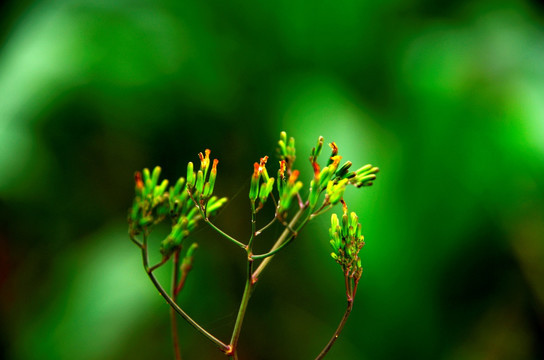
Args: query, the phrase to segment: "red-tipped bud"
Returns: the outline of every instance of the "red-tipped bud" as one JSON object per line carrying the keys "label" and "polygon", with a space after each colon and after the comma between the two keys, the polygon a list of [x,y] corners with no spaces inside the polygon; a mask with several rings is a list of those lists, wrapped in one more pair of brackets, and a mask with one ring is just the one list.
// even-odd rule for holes
{"label": "red-tipped bud", "polygon": [[218,159],[214,159],[213,162],[211,171],[214,175],[215,174],[217,173],[217,169]]}
{"label": "red-tipped bud", "polygon": [[264,181],[266,182],[269,180],[269,176],[265,165],[268,159],[268,156],[266,156],[260,159],[260,170]]}
{"label": "red-tipped bud", "polygon": [[253,179],[258,179],[260,175],[261,171],[260,170],[260,164],[255,162],[254,164],[254,168]]}
{"label": "red-tipped bud", "polygon": [[296,180],[298,179],[299,174],[299,170],[294,170],[291,174],[288,180],[288,184],[290,185],[294,185]]}
{"label": "red-tipped bud", "polygon": [[312,162],[312,164],[314,172],[314,180],[315,178],[317,182],[318,181],[320,176],[320,167],[318,163],[316,162]]}
{"label": "red-tipped bud", "polygon": [[259,183],[261,172],[261,168],[259,163],[254,163],[254,172],[251,179],[249,197],[251,201],[255,201],[257,199],[259,190]]}
{"label": "red-tipped bud", "polygon": [[336,144],[334,143],[336,142],[333,142],[328,145],[331,147],[332,151],[331,157],[336,156],[338,153],[338,148]]}
{"label": "red-tipped bud", "polygon": [[144,187],[144,183],[142,179],[142,174],[140,171],[136,171],[134,175],[135,179],[135,185],[137,190],[141,192],[142,191]]}

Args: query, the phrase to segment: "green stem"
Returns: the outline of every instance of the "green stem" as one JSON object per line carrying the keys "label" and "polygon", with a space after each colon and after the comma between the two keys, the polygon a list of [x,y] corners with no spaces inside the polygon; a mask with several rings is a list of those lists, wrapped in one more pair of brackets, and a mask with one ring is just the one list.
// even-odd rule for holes
{"label": "green stem", "polygon": [[324,203],[317,211],[311,214],[311,219],[320,215],[330,210],[330,209],[334,206],[326,203]]}
{"label": "green stem", "polygon": [[255,234],[255,236],[257,236],[261,234],[261,233],[267,229],[272,225],[273,225],[276,220],[277,220],[277,216],[275,216],[269,223],[262,228],[258,230]]}
{"label": "green stem", "polygon": [[255,203],[253,200],[251,203],[252,216],[251,219],[251,235],[247,245],[246,250],[248,251],[248,255],[250,255],[249,253],[252,249],[253,240],[255,239],[256,235],[256,214]]}
{"label": "green stem", "polygon": [[[177,317],[174,308],[170,308],[171,326],[172,336],[174,355],[176,360],[181,360],[181,353],[180,349],[178,333],[177,324]],[[171,296],[175,303],[177,299],[177,286],[179,275],[179,269],[180,249],[177,249],[174,254],[173,267],[173,274],[171,292]]]}
{"label": "green stem", "polygon": [[149,265],[147,246],[147,234],[144,233],[144,240],[142,250],[143,265],[149,277],[159,292],[170,306],[188,322],[192,326],[198,331],[215,344],[222,352],[226,352],[229,350],[229,346],[225,344],[214,336],[208,332],[203,328],[186,313],[180,308],[177,304],[168,294],[157,279],[153,274]]}
{"label": "green stem", "polygon": [[246,282],[240,306],[235,324],[230,342],[230,348],[232,349],[232,353],[233,359],[237,359],[237,346],[240,334],[243,321],[247,308],[251,294],[254,284],[252,280],[253,263],[252,259],[248,258],[247,269],[247,273]]}
{"label": "green stem", "polygon": [[166,263],[169,259],[169,257],[163,257],[161,261],[155,265],[150,267],[149,270],[151,272],[152,272]]}
{"label": "green stem", "polygon": [[245,250],[247,249],[246,245],[237,240],[226,233],[211,222],[205,213],[202,208],[194,198],[192,194],[188,189],[187,192],[194,204],[196,206],[205,222],[221,235],[235,244]]}
{"label": "green stem", "polygon": [[245,250],[247,249],[247,246],[229,235],[223,231],[211,222],[208,218],[204,218],[204,221],[215,230],[224,237],[229,240],[236,245]]}
{"label": "green stem", "polygon": [[251,295],[254,284],[252,275],[253,271],[253,266],[252,251],[253,241],[256,235],[256,213],[255,204],[252,200],[251,205],[252,214],[251,223],[251,236],[247,248],[247,268],[246,281],[242,298],[230,342],[230,346],[231,354],[233,359],[238,359],[237,352],[237,346],[243,321]]}
{"label": "green stem", "polygon": [[[306,204],[303,208],[299,209],[290,222],[271,249],[269,253],[276,251],[288,239],[290,235],[294,235],[291,230],[296,224],[306,209],[307,205]],[[274,256],[275,252],[262,261],[258,267],[253,273],[252,277],[254,282],[256,282],[260,274],[267,266]],[[307,218],[302,225],[309,219]]]}
{"label": "green stem", "polygon": [[251,258],[254,260],[264,259],[274,255],[285,247],[290,244],[295,237],[293,233],[289,238],[278,247],[275,249],[263,254],[256,255],[252,255]]}
{"label": "green stem", "polygon": [[139,247],[140,247],[140,249],[142,248],[143,244],[138,240],[137,239],[133,233],[131,232],[129,232],[129,236],[132,241]]}

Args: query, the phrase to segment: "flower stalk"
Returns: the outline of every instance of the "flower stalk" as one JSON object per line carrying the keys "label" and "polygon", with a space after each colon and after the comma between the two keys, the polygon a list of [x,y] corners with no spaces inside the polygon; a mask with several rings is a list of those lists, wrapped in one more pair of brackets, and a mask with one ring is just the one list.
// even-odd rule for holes
{"label": "flower stalk", "polygon": [[[350,172],[352,164],[349,160],[342,165],[338,147],[334,142],[330,143],[331,153],[323,167],[318,162],[324,143],[324,137],[319,138],[309,157],[313,177],[307,189],[303,192],[304,185],[300,178],[300,170],[294,168],[296,156],[295,139],[282,132],[278,142],[280,159],[276,178],[270,177],[266,166],[269,156],[264,156],[254,163],[248,195],[251,207],[251,234],[246,244],[225,232],[213,223],[211,219],[228,200],[214,195],[218,171],[218,159],[211,160],[209,148],[198,154],[201,166],[197,171],[192,162],[188,162],[186,178],[181,177],[169,187],[169,180],[160,180],[161,167],[155,167],[152,172],[147,168],[135,174],[135,198],[128,215],[129,238],[141,251],[144,270],[160,294],[171,307],[171,324],[174,359],[181,360],[181,348],[177,331],[177,316],[181,317],[210,341],[230,359],[238,359],[238,346],[244,320],[253,291],[262,273],[269,265],[273,258],[292,244],[309,221],[332,209],[337,204],[342,204],[343,212],[341,218],[332,214],[329,238],[332,249],[331,257],[341,266],[345,281],[347,303],[346,310],[335,332],[316,359],[322,359],[329,351],[339,336],[353,308],[354,300],[362,269],[359,253],[364,244],[361,227],[355,212],[349,213],[344,198],[344,193],[349,186],[356,188],[372,186],[379,169],[371,165],[366,165]],[[184,242],[202,221],[246,254],[246,268],[245,283],[235,323],[228,344],[222,341],[205,329],[182,309],[177,302],[178,295],[182,290],[193,265],[193,260],[196,242],[187,247]],[[148,243],[150,234],[156,225],[164,221],[169,221],[172,229],[160,243],[161,260],[153,266],[149,265]],[[266,231],[280,224],[284,228],[269,250],[261,254],[253,254],[254,244]],[[172,261],[172,284],[170,293],[166,292],[153,271]],[[274,218],[257,231],[257,214],[267,203],[270,196],[274,207]]]}

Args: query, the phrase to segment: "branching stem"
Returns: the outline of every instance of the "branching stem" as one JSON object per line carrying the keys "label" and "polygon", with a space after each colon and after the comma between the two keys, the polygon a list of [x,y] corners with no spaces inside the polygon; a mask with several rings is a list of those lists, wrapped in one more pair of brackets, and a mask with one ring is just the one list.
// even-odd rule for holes
{"label": "branching stem", "polygon": [[192,326],[198,331],[211,341],[223,352],[227,352],[230,347],[218,339],[203,328],[186,313],[180,308],[177,304],[168,294],[154,275],[149,265],[147,246],[147,233],[144,233],[144,239],[142,248],[142,252],[143,266],[154,285],[159,292],[170,306],[180,315]]}
{"label": "branching stem", "polygon": [[192,194],[190,190],[186,190],[189,196],[200,213],[205,222],[216,231],[231,242],[245,250],[247,249],[247,246],[226,233],[211,222],[200,205],[199,204],[195,199]]}
{"label": "branching stem", "polygon": [[[306,209],[307,204],[303,208],[299,209],[290,222],[271,249],[269,253],[278,249],[293,233],[291,229],[294,227]],[[267,266],[274,256],[275,253],[264,259],[253,273],[252,277],[252,281],[256,282],[260,274]]]}
{"label": "branching stem", "polygon": [[243,294],[237,317],[229,345],[232,357],[232,359],[236,360],[238,359],[237,352],[237,347],[242,325],[249,301],[254,285],[252,274],[253,272],[252,245],[256,235],[256,211],[254,202],[252,202],[252,210],[251,229],[252,231],[250,239],[248,243],[247,252],[247,269],[246,280]]}

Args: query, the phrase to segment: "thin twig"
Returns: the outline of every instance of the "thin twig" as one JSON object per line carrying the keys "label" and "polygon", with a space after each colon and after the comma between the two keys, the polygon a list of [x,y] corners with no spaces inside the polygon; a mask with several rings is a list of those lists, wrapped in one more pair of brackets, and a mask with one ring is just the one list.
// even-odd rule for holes
{"label": "thin twig", "polygon": [[153,283],[156,288],[170,306],[188,322],[192,326],[198,331],[215,344],[222,352],[226,352],[229,350],[229,346],[227,345],[207,331],[195,321],[177,305],[177,304],[168,294],[164,289],[158,280],[153,274],[149,265],[147,246],[147,234],[144,233],[144,240],[142,248],[142,253],[143,265],[149,277]]}
{"label": "thin twig", "polygon": [[199,211],[205,222],[216,231],[224,237],[232,242],[241,248],[245,250],[247,249],[246,245],[242,243],[226,233],[211,222],[205,213],[202,208],[194,198],[192,194],[188,189],[187,192],[195,205]]}
{"label": "thin twig", "polygon": [[[174,355],[176,360],[181,360],[181,355],[177,325],[177,315],[173,307],[170,309],[171,321],[171,326],[172,336]],[[173,267],[173,274],[172,281],[171,296],[175,303],[177,299],[177,284],[179,276],[179,269],[180,249],[177,249],[174,254]]]}
{"label": "thin twig", "polygon": [[142,244],[135,236],[133,233],[129,232],[129,236],[132,241],[141,249],[143,245]]}
{"label": "thin twig", "polygon": [[[298,221],[306,209],[306,205],[304,208],[298,210],[290,222],[288,227],[286,227],[276,242],[271,249],[270,252],[275,250],[279,248],[293,231],[292,232],[292,227],[295,226]],[[253,273],[252,277],[254,282],[256,282],[261,272],[263,271],[274,256],[274,255],[267,257],[262,261],[258,267]]]}
{"label": "thin twig", "polygon": [[338,338],[342,330],[353,307],[353,300],[349,301],[348,301],[346,310],[336,330],[331,338],[327,344],[321,352],[316,358],[315,360],[319,360],[324,358]]}
{"label": "thin twig", "polygon": [[155,265],[149,268],[150,273],[151,272],[155,271],[155,270],[163,265],[169,260],[169,256],[167,257],[163,257],[161,261]]}
{"label": "thin twig", "polygon": [[264,231],[274,224],[274,223],[277,219],[277,215],[275,215],[275,217],[266,225],[262,228],[257,231],[256,230],[255,236],[257,236],[259,235]]}

